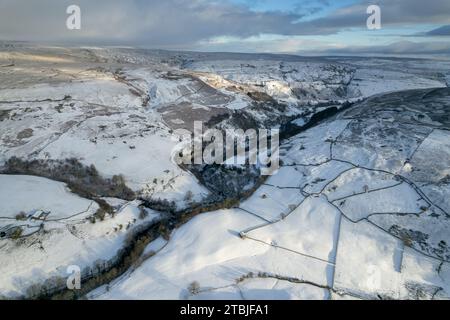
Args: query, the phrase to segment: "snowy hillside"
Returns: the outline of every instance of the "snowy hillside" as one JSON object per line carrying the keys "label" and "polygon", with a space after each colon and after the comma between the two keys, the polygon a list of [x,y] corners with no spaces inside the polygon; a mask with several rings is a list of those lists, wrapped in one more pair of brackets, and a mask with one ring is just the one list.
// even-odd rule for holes
{"label": "snowy hillside", "polygon": [[[288,140],[282,146],[284,151],[282,169],[237,208],[203,214],[174,231],[166,246],[125,279],[112,283],[108,291],[97,290],[90,297],[121,299],[145,298],[230,299],[350,298],[365,299],[391,298],[398,299],[434,299],[450,297],[449,240],[449,204],[447,200],[449,158],[449,123],[445,117],[440,117],[439,110],[450,110],[450,91],[446,89],[409,91],[372,98],[335,118]],[[434,111],[425,107],[433,101],[440,101],[440,108]],[[390,103],[398,99],[408,105],[392,108]],[[200,285],[196,292],[188,292],[189,285],[194,282]],[[440,162],[428,162],[433,154],[439,153]],[[368,130],[362,136],[361,129]]]}

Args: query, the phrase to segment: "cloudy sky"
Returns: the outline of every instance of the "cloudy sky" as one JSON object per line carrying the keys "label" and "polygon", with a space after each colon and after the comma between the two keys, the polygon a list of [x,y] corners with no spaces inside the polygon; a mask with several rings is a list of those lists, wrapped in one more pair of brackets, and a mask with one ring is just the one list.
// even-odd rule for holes
{"label": "cloudy sky", "polygon": [[[34,41],[58,44],[135,46],[153,48],[210,51],[261,52],[311,54],[370,53],[405,54],[450,54],[450,0],[259,0],[96,0],[0,0],[0,40]],[[73,3],[81,8],[81,30],[67,30],[66,25],[66,8]],[[381,7],[381,30],[368,30],[366,26],[367,15],[366,10],[371,3]]]}

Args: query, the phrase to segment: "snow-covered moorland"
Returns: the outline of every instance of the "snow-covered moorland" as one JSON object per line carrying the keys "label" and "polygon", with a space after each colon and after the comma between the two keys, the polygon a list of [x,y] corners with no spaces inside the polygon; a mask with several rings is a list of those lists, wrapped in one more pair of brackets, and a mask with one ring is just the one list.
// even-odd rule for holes
{"label": "snow-covered moorland", "polygon": [[[445,82],[450,74],[449,62],[413,59],[305,58],[292,56],[189,53],[130,49],[68,48],[10,45],[0,47],[0,257],[0,297],[50,297],[64,291],[67,266],[78,265],[83,271],[83,281],[95,279],[99,287],[87,294],[88,298],[115,299],[347,299],[437,299],[450,297],[450,196],[450,92]],[[281,168],[265,180],[257,178],[255,169],[216,169],[212,167],[179,167],[173,160],[173,151],[179,140],[175,129],[191,129],[194,120],[219,129],[280,128],[283,134],[280,149]]]}

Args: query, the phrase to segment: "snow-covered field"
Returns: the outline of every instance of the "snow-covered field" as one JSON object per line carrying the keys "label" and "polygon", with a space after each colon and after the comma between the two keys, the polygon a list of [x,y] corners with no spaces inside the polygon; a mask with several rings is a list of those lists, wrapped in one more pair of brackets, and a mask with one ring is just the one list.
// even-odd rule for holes
{"label": "snow-covered field", "polygon": [[[267,55],[208,54],[126,49],[76,48],[49,48],[37,46],[11,46],[0,49],[0,176],[0,297],[21,297],[42,283],[64,279],[67,267],[74,264],[88,270],[99,264],[108,265],[136,230],[165,217],[167,213],[143,209],[146,202],[167,200],[180,209],[203,201],[215,193],[190,171],[180,168],[173,160],[175,148],[179,142],[175,129],[190,129],[196,119],[219,128],[277,127],[291,123],[303,126],[317,112],[370,97],[333,117],[283,141],[280,147],[281,168],[248,198],[232,208],[203,213],[171,231],[170,238],[158,237],[143,252],[143,262],[108,284],[88,294],[89,299],[332,299],[359,298],[433,299],[450,297],[450,219],[450,144],[450,93],[446,86],[450,65],[445,61],[378,58],[309,58]],[[85,194],[72,184],[50,179],[55,171],[72,169],[52,167],[46,175],[5,172],[12,156],[32,164],[34,160],[51,163],[73,159],[90,170],[95,178],[122,180],[134,193],[135,198]],[[93,222],[104,202],[110,204],[111,212]],[[88,177],[71,175],[72,179],[88,182]]]}
{"label": "snow-covered field", "polygon": [[[126,278],[93,292],[91,298],[114,299],[160,298],[179,299],[342,299],[346,298],[365,299],[446,299],[450,298],[449,249],[450,234],[449,213],[429,198],[430,193],[411,175],[419,165],[427,185],[435,185],[434,173],[446,174],[447,166],[437,161],[425,167],[419,153],[421,149],[439,153],[448,153],[446,134],[449,126],[444,121],[432,124],[441,127],[418,142],[405,151],[413,166],[409,169],[392,165],[399,155],[391,152],[377,154],[378,162],[358,163],[359,155],[386,141],[376,133],[389,131],[392,136],[414,136],[415,132],[403,127],[402,119],[394,123],[367,115],[366,108],[373,109],[373,105],[368,103],[354,107],[335,120],[326,122],[286,141],[282,168],[237,209],[203,214],[174,231],[167,245]],[[447,95],[445,110],[450,106],[450,98],[448,88],[440,91],[421,91],[424,101],[409,108],[410,112],[434,113],[421,104],[432,100],[433,95]],[[386,149],[393,151],[404,146],[402,139],[393,139]],[[353,125],[354,121],[371,132],[361,137]],[[400,96],[406,102],[415,98],[416,92],[410,91]],[[351,138],[356,134],[365,141],[357,145]],[[348,148],[345,154],[335,153],[343,144]],[[197,290],[189,290],[191,283],[197,283]],[[416,126],[424,117],[417,117]]]}

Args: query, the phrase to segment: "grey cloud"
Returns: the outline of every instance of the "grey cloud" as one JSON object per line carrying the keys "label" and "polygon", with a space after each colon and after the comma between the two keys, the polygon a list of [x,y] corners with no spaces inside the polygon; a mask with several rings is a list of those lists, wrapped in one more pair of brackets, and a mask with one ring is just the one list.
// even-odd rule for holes
{"label": "grey cloud", "polygon": [[324,17],[309,21],[297,24],[297,34],[302,35],[321,35],[334,34],[340,31],[351,28],[365,28],[367,16],[366,10],[369,5],[376,4],[380,6],[382,27],[391,26],[422,24],[429,24],[450,23],[450,0],[429,0],[425,2],[422,0],[379,0],[377,1],[363,1],[357,4],[338,9]]}
{"label": "grey cloud", "polygon": [[[357,4],[338,9],[324,17],[306,21],[301,19],[307,18],[304,13],[294,12],[254,12],[246,7],[219,0],[132,0],[128,1],[114,0],[100,0],[96,1],[82,0],[41,0],[37,1],[17,0],[0,0],[0,39],[11,40],[25,40],[66,42],[71,43],[133,45],[152,47],[187,49],[195,48],[199,41],[210,39],[219,36],[232,36],[242,38],[264,34],[274,34],[290,36],[303,35],[322,35],[333,34],[349,28],[365,28],[367,15],[365,8],[374,1],[365,0]],[[429,0],[425,3],[421,0],[378,0],[377,4],[382,8],[382,26],[417,24],[421,23],[450,24],[450,0]],[[66,9],[69,4],[79,4],[82,10],[82,30],[70,31],[65,28]],[[321,0],[326,6],[327,0]]]}
{"label": "grey cloud", "polygon": [[[0,38],[11,40],[31,40],[50,41],[50,40],[115,42],[146,45],[184,45],[191,44],[197,41],[217,36],[232,36],[247,37],[264,33],[285,34],[292,33],[293,26],[291,22],[300,19],[302,15],[293,13],[273,12],[254,12],[243,6],[233,5],[222,1],[188,0],[145,0],[122,1],[117,0],[107,1],[70,0],[56,1],[46,0],[36,1],[12,0],[2,0],[0,7]],[[75,2],[80,6],[82,11],[82,29],[78,31],[70,31],[65,28],[66,7]]]}

